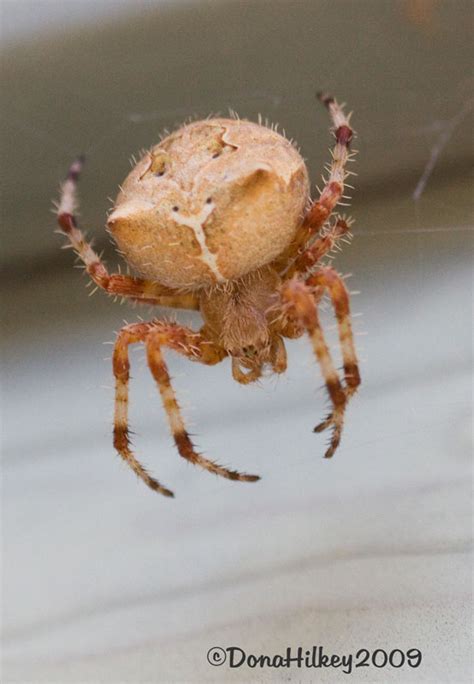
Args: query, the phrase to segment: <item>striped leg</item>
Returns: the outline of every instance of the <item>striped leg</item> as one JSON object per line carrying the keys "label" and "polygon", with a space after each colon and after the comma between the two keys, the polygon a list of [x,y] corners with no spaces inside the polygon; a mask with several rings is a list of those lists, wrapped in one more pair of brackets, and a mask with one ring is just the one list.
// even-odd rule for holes
{"label": "striped leg", "polygon": [[317,305],[313,291],[305,284],[295,279],[285,283],[282,292],[282,299],[284,310],[289,317],[294,319],[307,330],[310,338],[315,356],[320,366],[333,408],[330,423],[333,427],[331,441],[324,458],[332,457],[340,442],[343,425],[344,413],[347,401],[346,393],[341,383],[326,343],[319,318]]}
{"label": "striped leg", "polygon": [[[349,294],[342,279],[333,268],[327,267],[322,269],[305,281],[308,286],[321,288],[328,291],[334,308],[336,316],[343,361],[345,385],[344,391],[348,400],[355,393],[361,382],[354,342],[350,316]],[[315,428],[315,432],[321,432],[333,423],[333,415],[329,414],[327,418]]]}
{"label": "striped leg", "polygon": [[308,273],[311,269],[319,263],[321,259],[337,247],[339,242],[346,236],[346,240],[351,237],[350,228],[351,220],[337,217],[337,220],[315,239],[307,249],[303,250],[285,274],[285,278],[289,279],[295,275]]}
{"label": "striped leg", "polygon": [[109,294],[125,297],[144,302],[142,303],[189,309],[199,309],[199,302],[193,294],[181,294],[158,283],[144,279],[118,274],[109,274],[103,262],[85,239],[77,224],[75,213],[77,202],[77,185],[83,165],[83,159],[79,158],[71,165],[66,179],[61,186],[60,199],[57,208],[57,218],[60,229],[69,239],[70,244],[84,264],[85,269],[97,287],[104,289]]}
{"label": "striped leg", "polygon": [[352,156],[348,150],[353,136],[353,131],[349,122],[349,117],[345,115],[342,108],[332,96],[321,93],[317,96],[329,111],[333,126],[333,130],[336,142],[331,154],[331,162],[327,168],[328,178],[324,179],[324,185],[319,197],[312,205],[306,214],[290,246],[272,265],[279,271],[283,271],[289,262],[300,254],[308,242],[327,221],[335,207],[339,204],[344,194],[345,179],[349,173],[346,169],[347,162],[351,160]]}
{"label": "striped leg", "polygon": [[212,461],[205,458],[195,450],[189,435],[185,428],[178,403],[171,382],[168,370],[162,354],[162,347],[167,346],[192,359],[208,364],[214,364],[222,359],[225,353],[208,342],[199,334],[181,326],[164,324],[156,327],[146,340],[148,364],[157,383],[175,442],[181,456],[191,462],[209,471],[228,479],[250,482],[258,481],[260,476],[243,473],[228,469]]}
{"label": "striped leg", "polygon": [[349,397],[354,394],[361,382],[354,342],[350,316],[350,311],[349,294],[342,278],[332,267],[326,267],[321,269],[306,280],[306,284],[312,287],[320,287],[327,290],[331,299],[337,319],[340,343],[342,352],[346,386]]}
{"label": "striped leg", "polygon": [[113,356],[113,370],[116,382],[114,424],[114,445],[120,455],[130,466],[135,473],[152,489],[171,498],[174,494],[154,479],[138,461],[131,450],[128,423],[128,394],[130,366],[129,362],[128,345],[144,341],[149,333],[152,324],[141,323],[127,326],[120,331],[115,344]]}

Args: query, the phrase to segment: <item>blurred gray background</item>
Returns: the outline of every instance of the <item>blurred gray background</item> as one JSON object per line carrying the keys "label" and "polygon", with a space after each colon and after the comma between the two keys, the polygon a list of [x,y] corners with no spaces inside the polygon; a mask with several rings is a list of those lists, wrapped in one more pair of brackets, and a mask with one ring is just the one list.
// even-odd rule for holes
{"label": "blurred gray background", "polygon": [[[419,670],[362,668],[351,673],[351,681],[469,681],[471,601],[472,227],[472,4],[458,0],[313,0],[233,2],[2,1],[2,168],[3,478],[3,681],[91,682],[314,681],[314,672],[212,668],[205,659],[209,647],[238,645],[249,653],[283,653],[287,646],[323,645],[328,653],[354,653],[360,648],[421,648],[424,660]],[[138,456],[178,497],[170,502],[150,493],[115,456],[111,441],[112,383],[108,342],[124,320],[171,313],[116,306],[100,292],[89,300],[83,279],[54,229],[51,202],[72,158],[83,151],[88,159],[81,185],[81,223],[113,269],[119,261],[103,230],[106,211],[129,167],[129,156],[157,141],[160,132],[185,120],[231,109],[254,121],[260,112],[298,141],[315,185],[329,156],[328,118],[313,96],[324,87],[354,110],[358,174],[352,207],[355,239],[334,262],[354,290],[353,307],[364,384],[349,410],[341,449],[330,463],[322,460],[326,439],[310,432],[327,407],[321,378],[306,340],[290,342],[287,376],[245,389],[232,382],[228,363],[208,370],[168,354],[171,371],[189,425],[206,455],[264,477],[255,485],[223,482],[180,461],[140,349],[134,353],[131,416]],[[339,670],[316,671],[318,682],[342,681],[348,677]],[[327,312],[324,319],[337,355],[332,316]],[[182,322],[198,327],[199,317],[181,312]]]}

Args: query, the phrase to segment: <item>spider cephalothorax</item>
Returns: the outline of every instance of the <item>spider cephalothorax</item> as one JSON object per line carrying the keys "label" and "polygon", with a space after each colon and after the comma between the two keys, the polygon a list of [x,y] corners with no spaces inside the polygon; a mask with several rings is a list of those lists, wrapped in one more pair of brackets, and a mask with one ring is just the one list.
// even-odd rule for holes
{"label": "spider cephalothorax", "polygon": [[[122,185],[113,210],[108,219],[108,227],[128,263],[140,274],[140,278],[108,273],[103,263],[85,240],[75,221],[76,187],[83,161],[74,162],[62,187],[57,217],[61,229],[69,238],[93,281],[107,292],[144,303],[200,311],[205,323],[199,332],[158,319],[126,326],[118,333],[112,361],[116,384],[114,443],[119,453],[151,488],[171,497],[172,493],[149,475],[130,449],[128,422],[129,344],[144,342],[150,369],[158,385],[180,455],[216,474],[235,480],[254,481],[259,477],[225,469],[196,451],[185,428],[162,353],[163,346],[210,366],[231,357],[233,379],[245,385],[258,379],[266,368],[279,374],[286,370],[286,354],[283,338],[296,338],[307,332],[323,374],[332,405],[331,413],[314,431],[332,427],[331,442],[325,457],[332,456],[340,441],[346,403],[360,383],[350,321],[349,297],[343,281],[333,268],[320,265],[321,260],[349,230],[348,220],[331,214],[343,195],[352,129],[340,106],[330,96],[320,95],[333,120],[335,141],[328,177],[317,201],[310,202],[308,175],[304,161],[294,146],[276,131],[254,123],[233,119],[210,119],[186,125],[161,141],[140,159]],[[344,369],[343,383],[336,371],[319,322],[318,303],[327,292],[336,312]]]}

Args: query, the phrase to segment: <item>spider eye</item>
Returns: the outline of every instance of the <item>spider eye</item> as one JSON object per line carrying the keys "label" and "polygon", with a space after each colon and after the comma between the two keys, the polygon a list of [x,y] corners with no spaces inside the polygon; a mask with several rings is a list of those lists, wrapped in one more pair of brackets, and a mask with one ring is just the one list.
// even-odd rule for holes
{"label": "spider eye", "polygon": [[212,202],[212,197],[208,197],[206,200],[207,205],[208,204],[211,204]]}
{"label": "spider eye", "polygon": [[172,207],[172,211],[174,212],[178,212],[179,211],[179,207],[176,205]]}

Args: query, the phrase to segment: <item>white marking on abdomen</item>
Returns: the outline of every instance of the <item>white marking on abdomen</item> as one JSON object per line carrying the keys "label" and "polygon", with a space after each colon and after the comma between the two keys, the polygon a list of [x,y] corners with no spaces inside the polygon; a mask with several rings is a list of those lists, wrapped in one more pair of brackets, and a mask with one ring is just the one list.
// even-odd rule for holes
{"label": "white marking on abdomen", "polygon": [[177,222],[192,229],[201,248],[201,255],[199,258],[205,263],[215,276],[218,282],[222,282],[226,280],[220,272],[215,255],[210,251],[207,245],[203,225],[216,206],[213,203],[206,204],[198,215],[185,216],[178,212],[174,213],[174,217]]}

